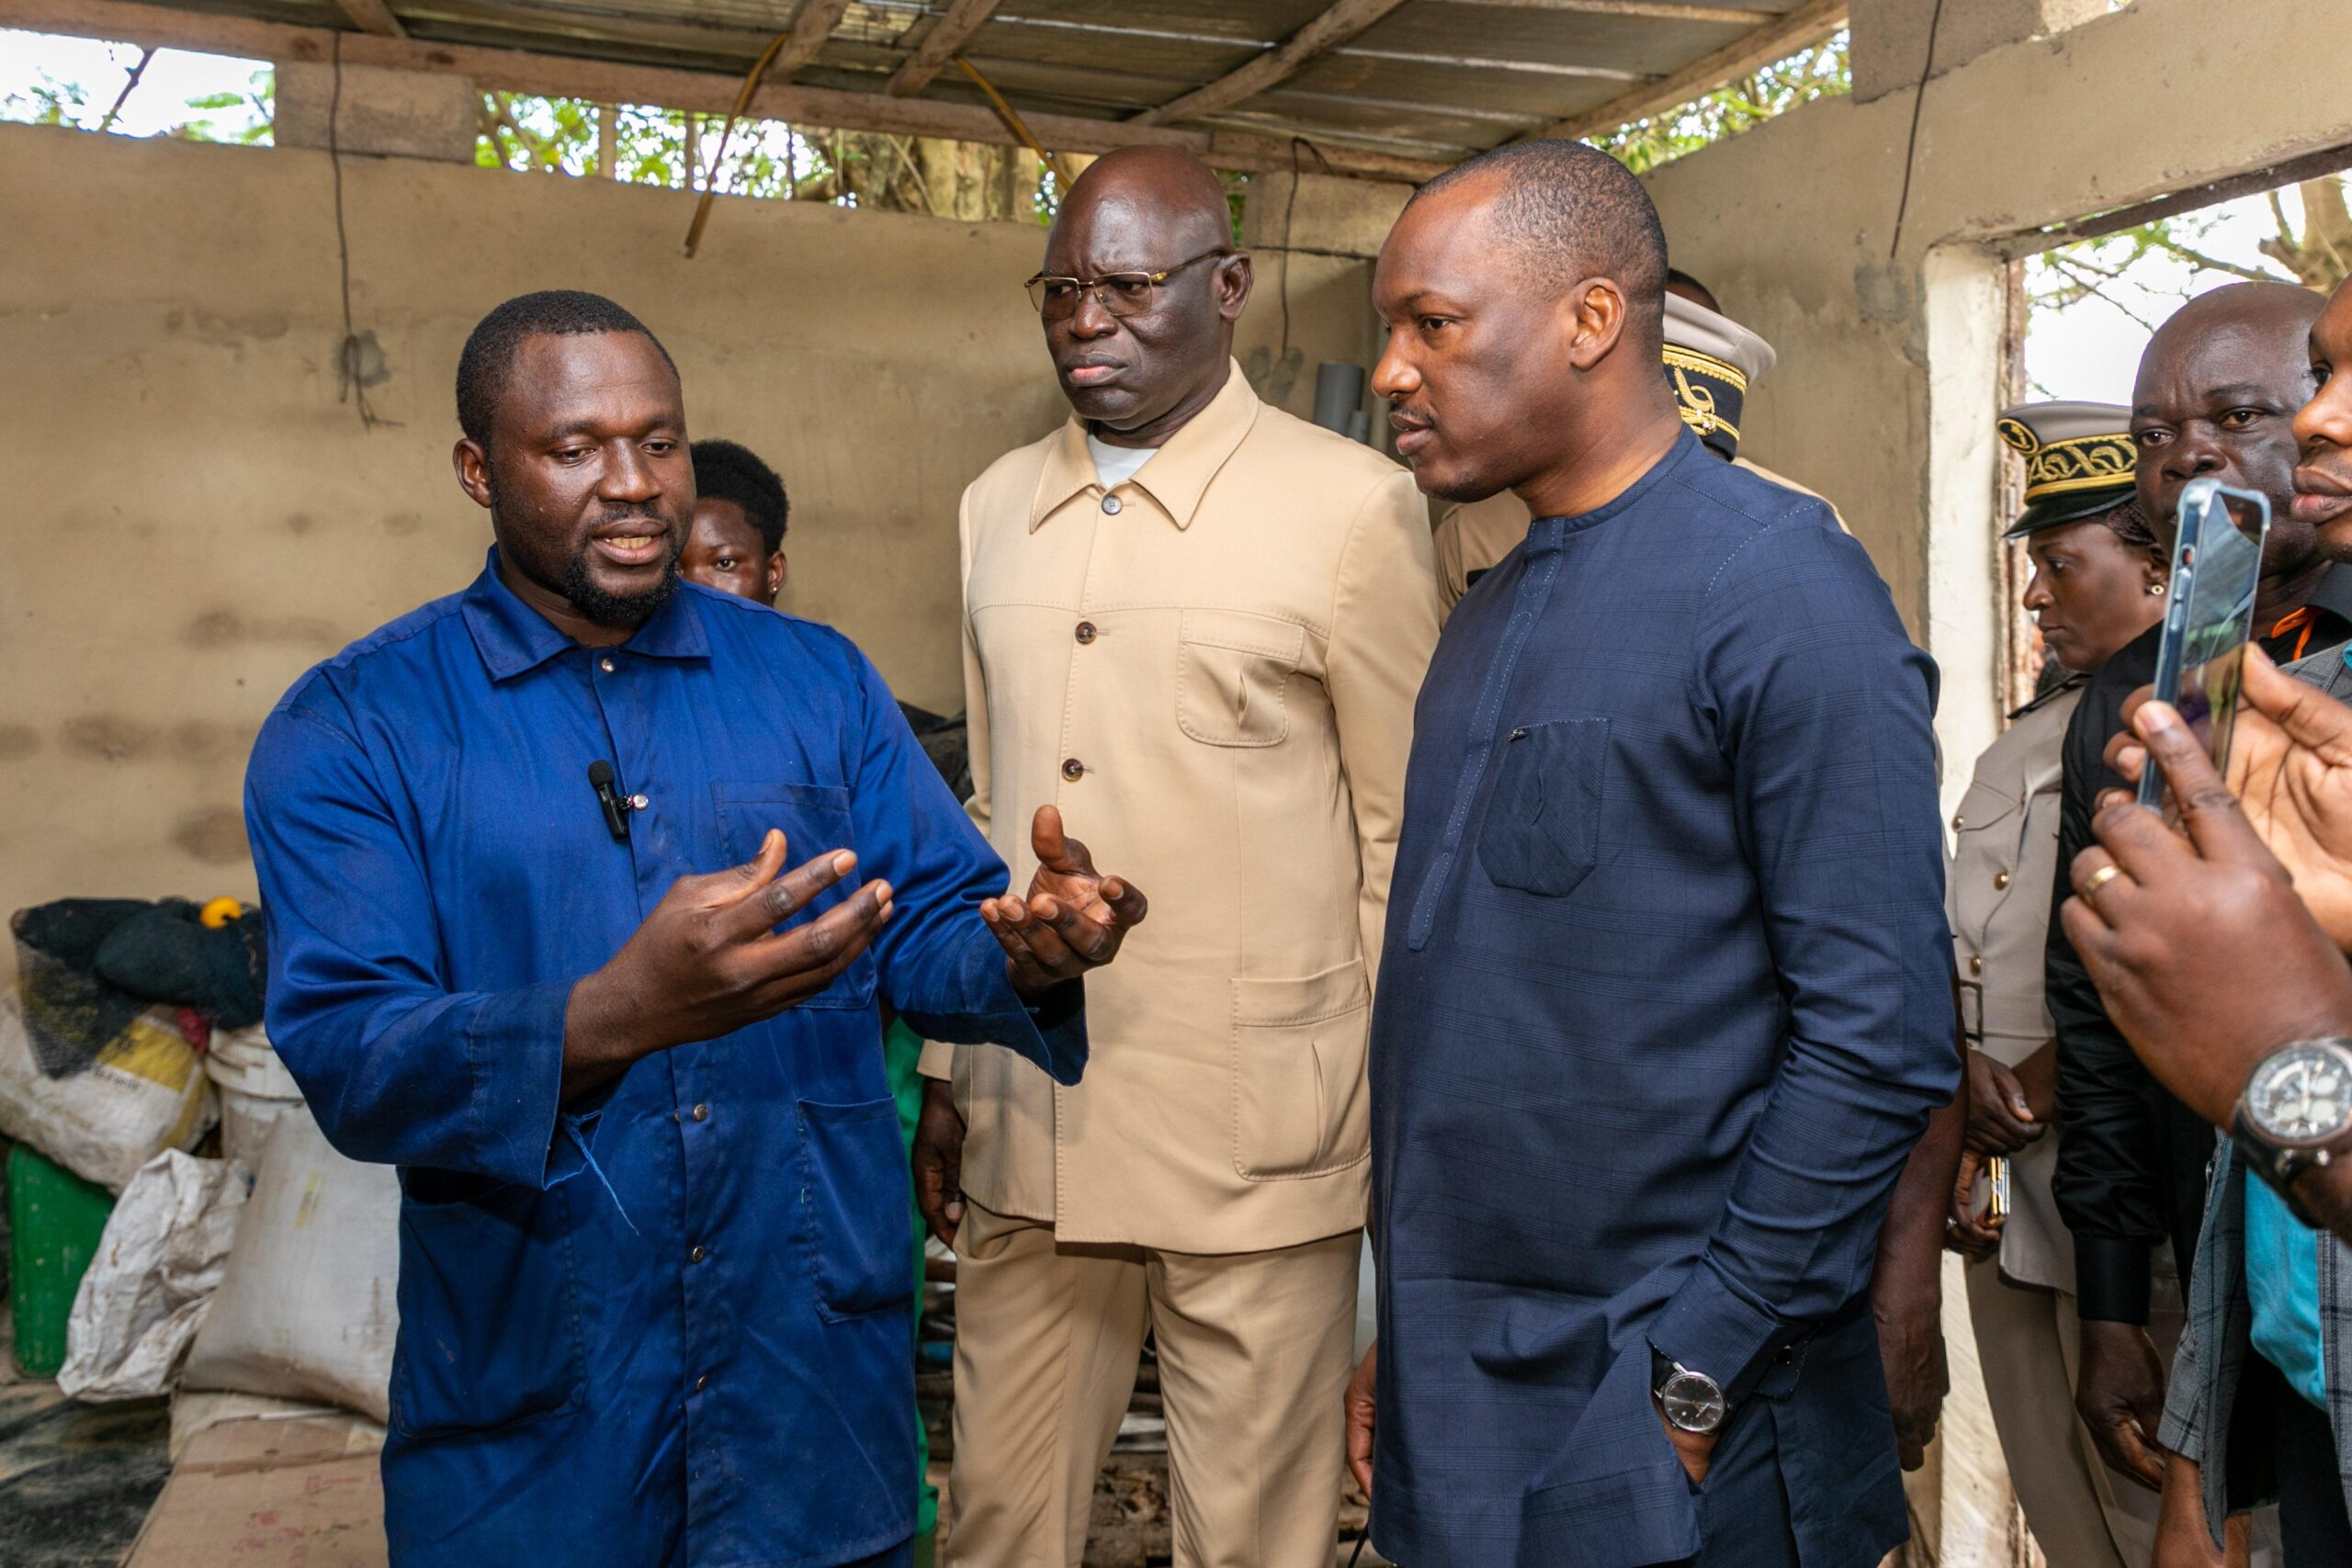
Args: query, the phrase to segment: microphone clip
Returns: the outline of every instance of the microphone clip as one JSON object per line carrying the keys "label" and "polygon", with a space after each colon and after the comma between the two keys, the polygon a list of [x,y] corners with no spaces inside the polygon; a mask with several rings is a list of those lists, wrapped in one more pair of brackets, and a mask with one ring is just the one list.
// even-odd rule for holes
{"label": "microphone clip", "polygon": [[596,796],[608,829],[616,842],[627,843],[630,838],[628,818],[630,803],[619,793],[612,763],[602,759],[589,763],[587,770],[588,779]]}

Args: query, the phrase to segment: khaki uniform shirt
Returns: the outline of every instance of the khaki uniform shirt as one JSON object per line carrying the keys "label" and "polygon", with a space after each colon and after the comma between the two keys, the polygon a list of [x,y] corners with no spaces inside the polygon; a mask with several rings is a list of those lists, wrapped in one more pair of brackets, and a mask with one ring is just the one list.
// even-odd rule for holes
{"label": "khaki uniform shirt", "polygon": [[[2012,1067],[2052,1041],[2055,1028],[2044,1000],[2044,944],[2055,879],[2061,801],[2063,740],[2086,680],[2077,677],[2020,710],[2010,728],[1981,755],[1953,824],[1954,847],[1947,884],[1948,913],[1953,931],[1963,1027],[1971,1044]],[[2003,1232],[1999,1258],[2003,1274],[2015,1281],[2073,1292],[2075,1276],[2072,1239],[2056,1209],[2051,1187],[2060,1134],[2052,1130],[2010,1157],[2011,1213]]]}
{"label": "khaki uniform shirt", "polygon": [[1113,964],[1086,980],[1091,1055],[1081,1085],[1063,1089],[1009,1051],[931,1047],[923,1070],[952,1078],[967,1129],[961,1177],[966,1195],[993,1212],[1054,1223],[1057,1239],[1216,1254],[1279,1248],[1354,1229],[1363,1222],[1369,1186],[1366,1037],[1418,690],[1440,627],[1426,507],[1408,473],[1374,451],[1261,404],[1236,366],[1220,394],[1128,480],[1104,492],[1078,421],[997,461],[964,495],[965,651],[976,818],[1024,888],[1035,868],[1029,827],[1037,807],[1053,802],[1102,868],[1133,879],[1150,899],[1149,914]]}
{"label": "khaki uniform shirt", "polygon": [[[1493,567],[1525,538],[1532,519],[1526,504],[1507,490],[1482,501],[1449,506],[1441,516],[1435,527],[1434,548],[1444,606],[1449,611],[1467,592],[1472,576]],[[1733,463],[1798,493],[1824,500],[1812,491],[1743,457],[1734,457]]]}

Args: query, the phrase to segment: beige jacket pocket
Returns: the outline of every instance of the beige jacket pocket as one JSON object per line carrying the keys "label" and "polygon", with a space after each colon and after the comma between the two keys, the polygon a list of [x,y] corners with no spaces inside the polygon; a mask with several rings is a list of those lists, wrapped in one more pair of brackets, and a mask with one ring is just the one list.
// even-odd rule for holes
{"label": "beige jacket pocket", "polygon": [[1242,611],[1186,609],[1182,615],[1176,685],[1177,720],[1183,734],[1206,744],[1232,747],[1269,747],[1280,744],[1288,735],[1287,685],[1300,664],[1305,646],[1305,628],[1295,623]]}
{"label": "beige jacket pocket", "polygon": [[1305,978],[1238,978],[1234,980],[1235,1168],[1246,1180],[1271,1180],[1312,1177],[1352,1167],[1369,1156],[1369,1114],[1366,1059],[1371,996],[1365,964],[1360,959]]}

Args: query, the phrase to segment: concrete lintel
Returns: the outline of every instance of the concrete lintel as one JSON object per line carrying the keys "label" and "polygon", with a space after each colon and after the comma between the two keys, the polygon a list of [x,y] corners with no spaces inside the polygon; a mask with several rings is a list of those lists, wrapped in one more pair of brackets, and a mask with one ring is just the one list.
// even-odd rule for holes
{"label": "concrete lintel", "polygon": [[1854,97],[1862,102],[1916,86],[1929,70],[1930,28],[1934,28],[1932,74],[1940,74],[2000,46],[2030,39],[2052,36],[2108,12],[2107,0],[1944,0],[1939,20],[1937,0],[1852,0],[1850,10],[1851,64]]}
{"label": "concrete lintel", "polygon": [[[480,96],[473,84],[465,78],[367,65],[280,62],[276,64],[275,141],[278,146],[317,149],[329,147],[329,107],[335,108],[335,144],[345,152],[471,163],[475,155]],[[335,82],[338,68],[341,77],[339,102]]]}

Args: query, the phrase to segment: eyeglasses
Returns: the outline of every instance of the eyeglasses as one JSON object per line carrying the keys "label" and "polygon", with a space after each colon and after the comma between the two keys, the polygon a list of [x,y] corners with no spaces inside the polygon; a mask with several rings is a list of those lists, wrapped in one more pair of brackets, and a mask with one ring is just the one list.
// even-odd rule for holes
{"label": "eyeglasses", "polygon": [[1035,308],[1046,321],[1059,321],[1073,316],[1086,294],[1092,291],[1111,315],[1123,318],[1140,313],[1152,306],[1155,289],[1177,274],[1202,262],[1236,254],[1223,246],[1157,271],[1122,271],[1090,278],[1040,273],[1028,279],[1024,286]]}

